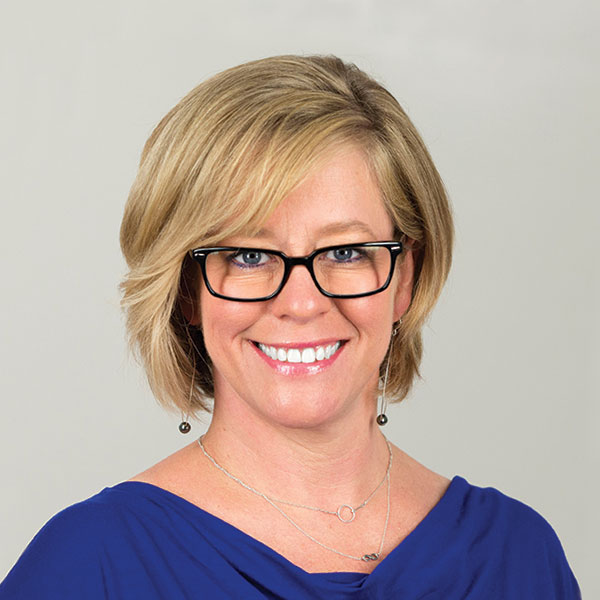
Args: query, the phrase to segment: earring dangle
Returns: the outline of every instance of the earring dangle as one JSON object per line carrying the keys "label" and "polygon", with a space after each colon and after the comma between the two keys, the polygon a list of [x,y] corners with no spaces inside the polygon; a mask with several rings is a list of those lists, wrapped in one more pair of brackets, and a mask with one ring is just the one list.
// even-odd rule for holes
{"label": "earring dangle", "polygon": [[401,319],[400,319],[392,331],[392,338],[390,342],[386,364],[386,371],[385,369],[383,388],[381,397],[381,406],[379,414],[377,416],[376,421],[378,425],[382,426],[388,423],[388,418],[386,414],[387,406],[386,389],[389,371],[389,366],[394,338],[397,335]]}
{"label": "earring dangle", "polygon": [[[189,414],[185,416],[182,412],[182,420],[178,428],[181,434],[185,434],[189,433],[191,429],[191,426],[188,420],[189,418]],[[194,371],[192,375],[189,398],[188,399],[188,407],[191,407],[191,400],[193,391],[194,383],[195,367],[194,363]]]}

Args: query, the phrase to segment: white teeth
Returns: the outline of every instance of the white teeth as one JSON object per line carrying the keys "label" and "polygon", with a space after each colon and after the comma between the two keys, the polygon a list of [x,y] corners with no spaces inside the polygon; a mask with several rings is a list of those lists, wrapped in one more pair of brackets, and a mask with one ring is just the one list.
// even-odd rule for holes
{"label": "white teeth", "polygon": [[314,362],[316,357],[316,353],[314,349],[312,348],[306,348],[302,350],[302,363],[312,363]]}
{"label": "white teeth", "polygon": [[308,364],[330,358],[340,348],[341,344],[339,341],[334,344],[326,346],[309,347],[301,349],[291,348],[287,349],[270,346],[261,343],[257,343],[260,350],[272,359],[282,362],[298,363],[302,362]]}
{"label": "white teeth", "polygon": [[300,350],[296,349],[288,349],[287,354],[287,361],[293,363],[297,363],[301,362],[302,359]]}
{"label": "white teeth", "polygon": [[325,358],[327,359],[331,357],[339,348],[340,346],[340,342],[336,342],[335,344],[327,346],[325,349]]}

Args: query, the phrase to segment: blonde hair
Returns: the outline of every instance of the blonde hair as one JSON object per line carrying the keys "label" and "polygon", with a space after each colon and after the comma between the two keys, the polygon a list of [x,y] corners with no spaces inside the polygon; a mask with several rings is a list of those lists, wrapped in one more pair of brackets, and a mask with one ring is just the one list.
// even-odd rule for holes
{"label": "blonde hair", "polygon": [[211,362],[199,332],[192,329],[183,314],[181,302],[190,297],[188,286],[193,269],[186,252],[193,247],[208,246],[237,233],[255,231],[333,146],[349,143],[361,146],[379,183],[385,204],[399,236],[403,232],[413,241],[416,260],[412,302],[404,317],[389,357],[390,365],[387,393],[398,401],[407,396],[419,368],[422,352],[422,328],[441,291],[451,264],[453,229],[450,209],[442,181],[420,136],[400,105],[386,89],[354,65],[333,56],[301,56],[285,55],[249,62],[221,72],[193,89],[159,123],[144,146],[138,173],[127,200],[120,235],[121,247],[130,270],[120,285],[130,344],[144,365],[152,391],[162,404],[189,413],[210,408],[209,400],[214,394]]}

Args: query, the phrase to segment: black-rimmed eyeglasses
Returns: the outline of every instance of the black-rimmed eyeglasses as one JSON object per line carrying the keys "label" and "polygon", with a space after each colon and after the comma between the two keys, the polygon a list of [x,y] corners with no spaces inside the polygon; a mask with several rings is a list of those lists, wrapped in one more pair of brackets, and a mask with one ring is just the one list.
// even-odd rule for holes
{"label": "black-rimmed eyeglasses", "polygon": [[289,257],[282,252],[271,249],[221,246],[217,247],[197,248],[189,251],[190,256],[200,264],[205,284],[212,295],[227,300],[248,302],[269,300],[277,295],[283,288],[294,266],[302,265],[307,268],[318,290],[326,296],[334,298],[357,298],[379,293],[388,287],[392,278],[396,259],[403,251],[403,243],[396,240],[330,246],[316,249],[307,256]]}

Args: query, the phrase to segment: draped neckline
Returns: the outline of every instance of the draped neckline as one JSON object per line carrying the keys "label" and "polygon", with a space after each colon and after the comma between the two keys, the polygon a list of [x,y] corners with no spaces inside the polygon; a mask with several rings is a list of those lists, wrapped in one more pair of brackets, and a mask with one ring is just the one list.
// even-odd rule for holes
{"label": "draped neckline", "polygon": [[349,571],[315,572],[306,571],[269,546],[230,523],[220,518],[181,496],[157,485],[141,481],[124,481],[104,490],[114,490],[144,495],[155,501],[173,502],[188,513],[192,519],[199,518],[214,529],[222,529],[241,545],[253,547],[258,550],[260,555],[265,556],[281,567],[294,572],[302,579],[310,578],[313,584],[321,581],[326,585],[336,584],[341,586],[362,587],[368,582],[376,580],[381,576],[386,577],[385,573],[402,562],[401,557],[423,538],[425,543],[436,534],[437,529],[449,521],[454,521],[451,515],[457,516],[466,490],[470,484],[459,475],[455,475],[439,500],[409,534],[399,542],[375,568],[371,573]]}

